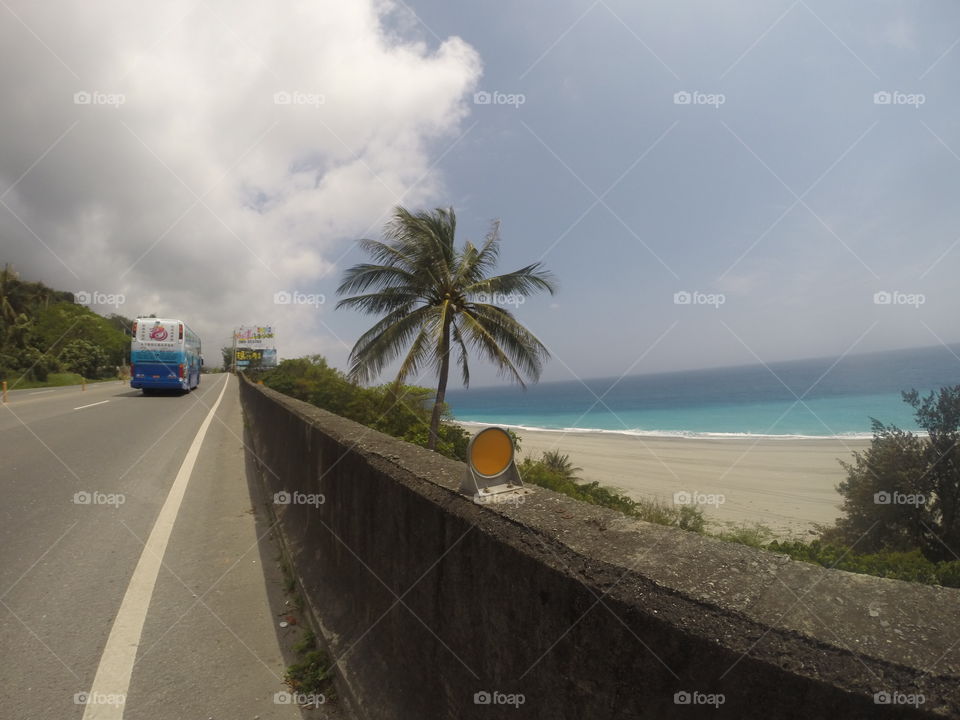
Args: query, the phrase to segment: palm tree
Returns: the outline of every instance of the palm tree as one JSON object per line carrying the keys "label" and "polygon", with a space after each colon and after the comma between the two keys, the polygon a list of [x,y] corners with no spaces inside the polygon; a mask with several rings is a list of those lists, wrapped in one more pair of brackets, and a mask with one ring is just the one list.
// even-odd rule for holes
{"label": "palm tree", "polygon": [[578,473],[582,471],[582,468],[574,466],[572,462],[567,454],[563,454],[558,450],[552,450],[543,452],[541,461],[547,468],[560,476],[565,480],[572,481],[577,481],[580,479]]}
{"label": "palm tree", "polygon": [[439,377],[430,425],[429,450],[436,447],[449,370],[451,349],[456,348],[464,387],[469,385],[468,347],[494,363],[502,374],[523,386],[525,377],[536,381],[549,354],[545,346],[505,308],[493,302],[522,298],[540,291],[556,292],[553,276],[537,262],[505,275],[489,276],[499,256],[499,223],[495,221],[480,248],[467,241],[461,250],[455,247],[456,216],[452,208],[413,213],[398,206],[385,228],[383,241],[364,239],[358,243],[375,261],[355,265],[346,271],[337,294],[362,293],[339,301],[337,308],[346,307],[384,316],[358,339],[351,352],[349,376],[355,381],[369,382],[409,346],[394,383],[398,386],[426,365],[433,365]]}

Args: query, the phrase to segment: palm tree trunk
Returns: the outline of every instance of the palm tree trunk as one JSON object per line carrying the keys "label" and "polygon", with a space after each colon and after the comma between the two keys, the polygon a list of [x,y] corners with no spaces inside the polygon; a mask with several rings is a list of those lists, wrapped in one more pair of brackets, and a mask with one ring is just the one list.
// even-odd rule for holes
{"label": "palm tree trunk", "polygon": [[437,445],[441,412],[444,401],[449,369],[450,341],[450,320],[449,309],[445,314],[440,348],[441,360],[437,392],[431,418],[430,433],[427,448],[434,451]]}

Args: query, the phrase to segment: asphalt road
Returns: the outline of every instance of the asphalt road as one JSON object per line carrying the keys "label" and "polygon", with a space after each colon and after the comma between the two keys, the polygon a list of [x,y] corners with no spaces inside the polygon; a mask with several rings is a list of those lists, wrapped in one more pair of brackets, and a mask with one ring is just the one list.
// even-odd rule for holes
{"label": "asphalt road", "polygon": [[[89,385],[84,393],[77,387],[14,391],[0,413],[0,718],[14,720],[89,718],[168,719],[300,718],[297,707],[275,702],[286,664],[280,647],[289,645],[290,631],[277,629],[284,603],[268,524],[244,472],[242,428],[236,377],[207,374],[197,390],[187,395],[147,397],[118,382]],[[112,691],[126,672],[130,680],[122,697],[81,697],[97,687]],[[161,547],[162,560],[151,573],[151,548]],[[196,437],[219,399],[201,444]],[[187,461],[191,446],[198,450],[191,468]],[[137,626],[138,606],[146,613]]]}

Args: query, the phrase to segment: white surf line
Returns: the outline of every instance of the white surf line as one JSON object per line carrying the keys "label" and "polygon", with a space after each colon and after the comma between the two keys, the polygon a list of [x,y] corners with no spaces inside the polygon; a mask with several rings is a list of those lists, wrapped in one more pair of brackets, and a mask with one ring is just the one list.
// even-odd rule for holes
{"label": "white surf line", "polygon": [[87,408],[107,403],[110,401],[108,400],[98,402],[89,404],[73,408],[74,410],[78,410]]}
{"label": "white surf line", "polygon": [[212,406],[200,427],[181,465],[165,502],[151,531],[130,581],[101,657],[93,684],[88,694],[83,720],[122,720],[133,667],[141,639],[141,634],[152,595],[168,542],[204,438],[225,393],[229,380],[228,376],[217,400]]}

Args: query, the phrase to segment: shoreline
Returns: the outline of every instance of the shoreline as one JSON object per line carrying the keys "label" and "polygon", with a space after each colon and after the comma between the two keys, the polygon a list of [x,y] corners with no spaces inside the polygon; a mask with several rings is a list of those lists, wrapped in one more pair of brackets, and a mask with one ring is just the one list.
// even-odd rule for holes
{"label": "shoreline", "polygon": [[[504,425],[522,438],[518,460],[538,457],[546,450],[557,450],[568,455],[574,466],[583,468],[578,474],[583,482],[596,481],[639,500],[657,499],[673,506],[675,493],[713,497],[719,502],[702,506],[710,531],[758,523],[769,527],[776,539],[811,539],[816,525],[831,525],[840,515],[841,497],[835,487],[846,475],[838,460],[852,462],[854,452],[869,448],[870,438],[795,436],[658,436],[576,430],[521,429]],[[472,433],[491,424],[457,421]]]}
{"label": "shoreline", "polygon": [[[652,430],[618,430],[599,428],[553,428],[502,423],[493,423],[478,421],[453,419],[449,421],[473,430],[486,427],[497,426],[517,432],[556,433],[567,435],[583,434],[588,435],[620,435],[629,437],[652,438],[671,438],[696,440],[705,439],[741,439],[806,440],[841,440],[854,441],[871,440],[873,436],[871,432],[853,432],[828,435],[779,434],[687,431]],[[916,434],[926,435],[922,431],[910,430]]]}

